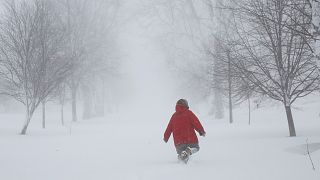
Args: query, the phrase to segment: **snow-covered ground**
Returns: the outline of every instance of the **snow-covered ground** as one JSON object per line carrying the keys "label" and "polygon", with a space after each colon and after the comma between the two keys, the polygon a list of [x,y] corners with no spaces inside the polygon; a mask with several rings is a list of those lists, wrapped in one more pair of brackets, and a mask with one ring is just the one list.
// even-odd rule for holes
{"label": "snow-covered ground", "polygon": [[[247,111],[246,107],[240,107],[235,110],[235,124],[229,125],[227,120],[215,120],[195,111],[199,116],[207,132],[207,136],[199,138],[201,148],[199,152],[193,156],[187,165],[178,163],[172,141],[166,144],[162,141],[164,130],[171,115],[169,109],[149,112],[146,106],[144,112],[129,112],[110,115],[102,119],[82,120],[76,123],[67,123],[63,128],[60,124],[57,112],[52,109],[48,115],[48,123],[46,131],[41,129],[40,117],[37,113],[31,123],[28,135],[22,136],[18,134],[23,120],[23,115],[0,114],[0,180],[76,180],[101,179],[124,180],[146,180],[181,179],[188,180],[203,179],[236,180],[281,180],[285,179],[296,180],[306,179],[311,180],[320,178],[320,128],[319,110],[319,99],[315,96],[305,105],[293,111],[296,125],[297,137],[288,137],[288,130],[282,106],[264,107],[254,110],[252,116],[252,123],[249,127],[247,120]],[[307,137],[310,144],[311,155],[316,171],[312,170],[311,162],[306,153],[306,141]]]}

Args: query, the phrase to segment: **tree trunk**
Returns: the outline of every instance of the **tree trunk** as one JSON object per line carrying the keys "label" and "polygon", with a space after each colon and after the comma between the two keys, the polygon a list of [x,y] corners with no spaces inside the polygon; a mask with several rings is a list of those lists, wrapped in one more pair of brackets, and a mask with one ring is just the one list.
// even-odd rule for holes
{"label": "tree trunk", "polygon": [[[215,89],[214,92],[214,99],[213,101],[214,109],[213,111],[216,119],[220,119],[224,118],[224,109],[223,104],[222,95],[219,89]],[[216,84],[218,84],[217,82]]]}
{"label": "tree trunk", "polygon": [[42,101],[41,105],[42,103],[42,128],[45,128],[46,126],[46,122],[45,124],[46,118],[46,113],[45,106],[46,102],[44,101]]}
{"label": "tree trunk", "polygon": [[20,134],[23,135],[25,135],[27,131],[27,129],[31,119],[31,115],[28,105],[26,108],[26,118],[22,129]]}
{"label": "tree trunk", "polygon": [[93,102],[92,93],[90,87],[86,84],[85,84],[80,87],[82,87],[83,101],[83,119],[89,119],[93,117],[94,116],[93,113]]}
{"label": "tree trunk", "polygon": [[233,112],[232,107],[233,109],[232,105],[231,90],[230,88],[229,90],[229,122],[232,123],[233,123],[233,113],[232,110]]}
{"label": "tree trunk", "polygon": [[59,99],[60,107],[61,121],[63,127],[64,125],[64,112],[65,96],[66,96],[65,93],[65,84],[62,84],[60,87]]}
{"label": "tree trunk", "polygon": [[294,123],[291,110],[291,106],[285,106],[286,113],[288,122],[290,137],[295,137],[296,135]]}
{"label": "tree trunk", "polygon": [[248,110],[249,122],[249,126],[251,123],[251,109],[250,100],[250,96],[248,96]]}
{"label": "tree trunk", "polygon": [[61,122],[63,126],[64,124],[64,104],[61,104],[61,110],[60,108],[61,112]]}
{"label": "tree trunk", "polygon": [[29,122],[27,123],[25,123],[22,130],[20,134],[23,135],[25,135],[29,124]]}
{"label": "tree trunk", "polygon": [[100,117],[104,117],[105,113],[104,110],[105,112],[105,81],[106,80],[102,79],[102,90],[101,94],[102,92],[102,97],[100,101],[100,103],[101,103],[99,108],[98,113]]}
{"label": "tree trunk", "polygon": [[232,104],[232,86],[231,71],[231,66],[230,51],[227,51],[228,65],[228,90],[229,106],[229,122],[232,123],[233,123],[233,119]]}
{"label": "tree trunk", "polygon": [[74,84],[74,82],[71,88],[72,100],[72,121],[76,122],[77,120],[77,99],[76,101],[77,93],[77,88]]}

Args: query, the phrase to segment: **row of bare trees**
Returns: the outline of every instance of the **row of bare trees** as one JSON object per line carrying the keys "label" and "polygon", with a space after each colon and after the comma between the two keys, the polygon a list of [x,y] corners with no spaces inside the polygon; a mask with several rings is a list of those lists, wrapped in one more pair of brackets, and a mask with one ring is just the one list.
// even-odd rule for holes
{"label": "row of bare trees", "polygon": [[311,45],[314,41],[313,37],[309,35],[312,28],[312,7],[308,1],[304,0],[276,0],[268,1],[257,0],[253,1],[231,1],[233,5],[224,6],[231,11],[233,24],[232,32],[234,32],[234,36],[224,38],[224,43],[220,41],[218,42],[231,49],[232,55],[231,62],[238,75],[248,84],[254,92],[265,95],[274,100],[279,101],[283,104],[287,117],[290,136],[296,136],[295,128],[291,108],[292,104],[299,98],[302,98],[319,89],[319,70],[317,66],[317,60]]}
{"label": "row of bare trees", "polygon": [[255,97],[264,96],[282,103],[287,116],[290,136],[296,136],[291,106],[298,98],[302,98],[319,89],[319,69],[317,65],[319,48],[316,44],[318,40],[319,14],[319,2],[311,0],[206,0],[199,1],[187,0],[159,1],[154,0],[153,5],[162,21],[174,28],[175,37],[182,42],[181,47],[175,50],[179,52],[182,48],[187,52],[191,51],[197,56],[190,56],[191,52],[186,56],[201,65],[203,60],[208,60],[207,66],[210,71],[199,71],[200,77],[213,89],[216,101],[223,93],[228,99],[230,124],[233,122],[232,109],[233,104]]}
{"label": "row of bare trees", "polygon": [[42,126],[45,127],[45,106],[46,102],[56,98],[61,105],[61,119],[63,124],[63,107],[67,95],[71,94],[73,122],[77,120],[77,95],[80,85],[97,78],[104,82],[104,77],[108,71],[109,66],[107,50],[111,45],[110,39],[112,33],[112,29],[119,4],[116,0],[110,0],[106,1],[98,0],[93,1],[77,0],[8,0],[3,3],[3,9],[0,20],[0,65],[1,93],[10,96],[24,105],[26,112],[26,118],[20,134],[26,134],[28,126],[35,111],[40,104],[42,104],[43,114],[43,121]]}

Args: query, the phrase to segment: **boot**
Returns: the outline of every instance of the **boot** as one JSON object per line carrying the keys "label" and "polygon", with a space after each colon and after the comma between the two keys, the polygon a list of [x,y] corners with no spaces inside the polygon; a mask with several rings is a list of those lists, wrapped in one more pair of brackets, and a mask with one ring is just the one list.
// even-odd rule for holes
{"label": "boot", "polygon": [[185,150],[185,151],[188,155],[189,157],[192,153],[192,149],[189,147],[188,146]]}
{"label": "boot", "polygon": [[188,162],[189,158],[190,155],[189,155],[187,151],[182,151],[182,153],[180,155],[180,160],[186,164]]}

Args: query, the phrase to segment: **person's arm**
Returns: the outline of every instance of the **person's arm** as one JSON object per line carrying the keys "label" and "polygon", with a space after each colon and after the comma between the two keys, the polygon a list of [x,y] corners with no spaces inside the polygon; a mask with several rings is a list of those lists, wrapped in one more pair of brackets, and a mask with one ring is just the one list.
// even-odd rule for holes
{"label": "person's arm", "polygon": [[196,115],[191,111],[190,112],[191,122],[194,128],[200,135],[201,136],[205,136],[206,133],[202,125]]}
{"label": "person's arm", "polygon": [[173,130],[172,127],[172,116],[167,127],[165,131],[163,140],[166,142],[168,142],[169,139]]}

